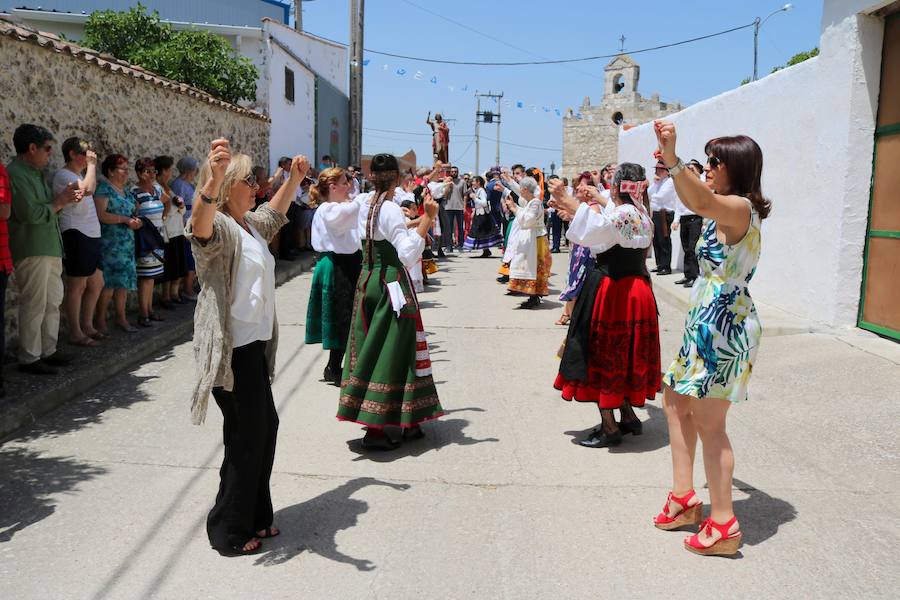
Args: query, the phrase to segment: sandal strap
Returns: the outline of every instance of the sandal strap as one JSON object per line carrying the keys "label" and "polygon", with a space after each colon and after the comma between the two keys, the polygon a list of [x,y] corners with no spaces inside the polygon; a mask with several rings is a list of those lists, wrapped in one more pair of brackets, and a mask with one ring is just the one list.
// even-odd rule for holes
{"label": "sandal strap", "polygon": [[676,514],[679,514],[690,507],[687,502],[696,495],[695,490],[692,489],[683,496],[679,497],[674,495],[674,494],[671,490],[668,494],[667,499],[663,509],[664,514],[668,515],[670,507],[670,502],[674,500],[678,504],[683,508]]}
{"label": "sandal strap", "polygon": [[736,516],[733,516],[730,520],[723,524],[717,523],[710,518],[708,518],[701,524],[700,531],[705,531],[707,537],[711,537],[711,532],[714,527],[720,534],[723,540],[738,534],[739,530],[733,534],[729,534],[729,530],[731,527],[737,520]]}

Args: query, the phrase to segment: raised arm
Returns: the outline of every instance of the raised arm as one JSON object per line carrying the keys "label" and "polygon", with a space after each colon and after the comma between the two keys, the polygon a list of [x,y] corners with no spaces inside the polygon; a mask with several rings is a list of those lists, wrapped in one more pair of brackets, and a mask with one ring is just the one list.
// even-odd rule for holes
{"label": "raised arm", "polygon": [[309,170],[309,161],[304,155],[297,155],[292,159],[289,178],[275,193],[269,203],[270,206],[282,214],[286,214],[293,200],[296,196],[297,189]]}
{"label": "raised arm", "polygon": [[192,236],[203,242],[208,241],[213,235],[213,221],[217,210],[216,201],[225,176],[226,171],[231,159],[231,154],[228,140],[220,138],[211,142],[211,148],[208,154],[208,165],[212,174],[205,183],[202,189],[198,190],[197,196],[200,201],[194,201],[191,219]]}
{"label": "raised arm", "polygon": [[[715,220],[719,228],[721,228],[727,239],[741,239],[748,229],[750,222],[750,210],[746,199],[735,195],[723,195],[716,193],[698,178],[689,173],[686,168],[671,177],[678,197],[687,208],[698,215]],[[668,121],[656,120],[654,126],[659,145],[656,154],[668,168],[674,167],[679,159],[676,154],[676,132],[674,124]]]}
{"label": "raised arm", "polygon": [[81,189],[85,195],[92,195],[96,189],[97,183],[97,176],[96,172],[97,166],[97,156],[95,152],[89,149],[86,153],[87,164],[85,176],[81,183]]}

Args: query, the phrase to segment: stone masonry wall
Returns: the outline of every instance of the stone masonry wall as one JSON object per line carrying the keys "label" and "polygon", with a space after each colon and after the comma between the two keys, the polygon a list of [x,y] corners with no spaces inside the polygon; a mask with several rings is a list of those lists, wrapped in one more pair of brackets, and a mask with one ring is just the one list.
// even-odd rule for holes
{"label": "stone masonry wall", "polygon": [[[0,35],[0,62],[3,66],[3,92],[0,96],[0,159],[6,165],[15,155],[11,137],[18,124],[29,122],[47,127],[57,139],[48,173],[52,173],[62,166],[61,144],[66,138],[77,135],[91,141],[100,159],[110,153],[122,153],[132,162],[139,157],[166,154],[177,158],[188,155],[201,159],[207,154],[209,141],[220,136],[229,137],[235,150],[248,153],[256,164],[268,165],[269,121],[261,116],[233,110],[165,87],[158,82],[104,69],[84,58],[26,41]],[[18,295],[14,275],[8,287],[6,303],[7,350],[12,349],[16,342]]]}

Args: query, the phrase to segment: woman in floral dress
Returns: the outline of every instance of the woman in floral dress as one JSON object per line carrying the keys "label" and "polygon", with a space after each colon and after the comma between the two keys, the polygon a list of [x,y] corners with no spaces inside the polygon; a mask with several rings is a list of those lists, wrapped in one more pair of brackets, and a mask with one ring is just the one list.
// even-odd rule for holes
{"label": "woman in floral dress", "polygon": [[[680,351],[664,376],[664,406],[668,421],[673,465],[673,486],[662,511],[653,521],[658,528],[669,530],[700,523],[699,533],[684,538],[685,549],[700,554],[735,555],[743,537],[732,507],[732,479],[734,459],[726,428],[726,414],[732,404],[747,399],[749,380],[761,336],[760,322],[748,289],[760,256],[761,220],[767,217],[772,204],[761,193],[762,152],[757,143],[747,136],[714,138],[704,148],[708,158],[705,184],[686,170],[675,149],[676,135],[674,124],[658,120],[655,125],[659,145],[658,156],[670,170],[679,198],[689,209],[707,219],[697,249],[701,272],[693,290]],[[698,438],[702,442],[704,463],[710,493],[711,513],[701,524],[702,502],[695,494],[693,482],[693,461]]]}

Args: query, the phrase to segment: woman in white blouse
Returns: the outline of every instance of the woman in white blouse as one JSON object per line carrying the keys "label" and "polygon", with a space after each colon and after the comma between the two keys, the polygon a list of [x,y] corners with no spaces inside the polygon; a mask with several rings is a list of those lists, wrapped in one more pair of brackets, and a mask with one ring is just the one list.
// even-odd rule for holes
{"label": "woman in white blouse", "polygon": [[[571,221],[567,236],[574,243],[590,247],[596,256],[594,269],[589,273],[574,308],[560,367],[554,386],[561,391],[563,399],[597,403],[603,421],[580,445],[595,448],[620,445],[624,433],[642,434],[642,425],[631,407],[643,407],[646,400],[654,398],[661,386],[659,332],[656,305],[645,264],[646,251],[651,244],[653,232],[652,220],[646,206],[646,182],[643,166],[622,162],[615,173],[608,200],[593,186],[582,184],[580,191],[589,191],[599,206],[593,207],[570,196],[561,181],[551,181],[552,205],[559,210],[561,217]],[[616,423],[613,409],[621,409],[621,422]]]}
{"label": "woman in white blouse", "polygon": [[540,306],[540,297],[549,295],[549,280],[552,258],[547,240],[547,232],[544,223],[544,209],[541,197],[543,188],[534,177],[526,176],[518,182],[520,202],[523,206],[507,199],[507,208],[514,216],[515,229],[511,232],[509,244],[511,249],[509,292],[528,295],[528,299],[518,306],[523,309],[533,309]]}
{"label": "woman in white blouse", "polygon": [[433,379],[430,360],[418,303],[407,270],[415,265],[421,256],[427,233],[438,211],[438,205],[427,191],[424,196],[424,214],[415,228],[408,228],[402,209],[391,199],[400,177],[397,159],[388,153],[373,156],[371,164],[371,181],[376,189],[373,193],[361,194],[353,201],[359,205],[357,229],[364,251],[363,265],[354,300],[354,312],[344,365],[337,419],[364,424],[368,428],[362,443],[364,448],[393,449],[401,442],[385,434],[385,427],[401,427],[403,441],[424,436],[419,424],[443,415]]}
{"label": "woman in white blouse", "polygon": [[210,391],[223,414],[224,456],[217,499],[207,518],[207,531],[211,546],[226,556],[259,552],[262,546],[261,539],[279,535],[273,524],[273,511],[269,485],[279,421],[271,390],[277,344],[277,322],[275,312],[275,261],[267,245],[285,223],[288,209],[310,165],[306,157],[296,156],[291,163],[289,177],[270,200],[253,211],[258,185],[248,155],[231,155],[227,139],[212,141],[207,163],[201,168],[191,219],[184,230],[191,242],[198,275],[203,284],[195,310],[194,352],[198,367],[191,408],[193,423],[203,423]]}
{"label": "woman in white blouse", "polygon": [[357,225],[359,203],[349,201],[349,194],[352,188],[349,175],[343,168],[328,168],[320,173],[317,183],[310,188],[310,200],[319,206],[312,221],[311,243],[314,249],[319,255],[313,276],[308,306],[305,333],[305,344],[322,344],[324,349],[330,351],[328,363],[323,374],[323,379],[340,387],[341,369],[352,316],[354,291],[361,269],[362,256]]}

